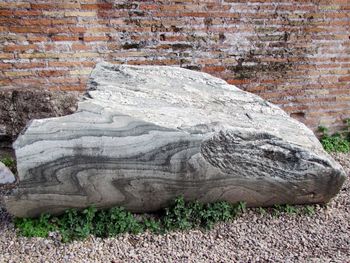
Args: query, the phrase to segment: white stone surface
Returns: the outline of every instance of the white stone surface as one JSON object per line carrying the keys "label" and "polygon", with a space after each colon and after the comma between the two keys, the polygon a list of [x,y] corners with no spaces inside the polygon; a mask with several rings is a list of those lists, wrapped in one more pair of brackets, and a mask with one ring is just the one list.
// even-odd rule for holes
{"label": "white stone surface", "polygon": [[338,192],[345,179],[345,171],[323,149],[316,137],[306,126],[291,118],[279,108],[257,96],[239,89],[207,74],[174,67],[113,65],[108,63],[99,63],[91,74],[87,93],[77,112],[68,116],[33,121],[15,143],[20,185],[16,193],[6,198],[7,209],[16,216],[35,216],[43,212],[58,213],[73,207],[82,208],[93,204],[98,207],[121,206],[135,212],[153,211],[167,205],[169,201],[180,195],[184,195],[186,199],[196,199],[203,202],[226,200],[230,202],[246,201],[249,206],[266,206],[285,203],[294,204],[327,202]]}
{"label": "white stone surface", "polygon": [[5,184],[7,184],[15,182],[15,177],[12,172],[11,172],[9,168],[7,168],[4,164],[0,162],[0,185]]}

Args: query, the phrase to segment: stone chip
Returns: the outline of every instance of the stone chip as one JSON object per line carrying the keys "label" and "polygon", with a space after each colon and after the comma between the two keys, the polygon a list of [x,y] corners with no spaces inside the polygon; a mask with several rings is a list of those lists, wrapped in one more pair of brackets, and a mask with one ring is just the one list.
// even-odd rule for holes
{"label": "stone chip", "polygon": [[15,178],[15,177],[9,168],[5,166],[1,161],[0,164],[0,185],[14,183],[16,179]]}

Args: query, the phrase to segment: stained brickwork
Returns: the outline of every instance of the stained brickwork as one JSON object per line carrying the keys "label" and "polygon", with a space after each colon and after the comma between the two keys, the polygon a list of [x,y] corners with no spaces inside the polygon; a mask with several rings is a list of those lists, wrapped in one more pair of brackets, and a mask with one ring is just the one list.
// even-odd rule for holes
{"label": "stained brickwork", "polygon": [[0,86],[10,86],[20,89],[24,87],[41,88],[49,90],[84,90],[88,75],[97,61],[112,61],[116,63],[172,65],[203,71],[222,78],[241,88],[255,93],[282,107],[294,117],[299,119],[314,129],[320,124],[337,128],[343,125],[342,120],[350,117],[350,0],[281,0],[197,0],[115,1],[82,0],[72,1],[22,1],[0,1]]}

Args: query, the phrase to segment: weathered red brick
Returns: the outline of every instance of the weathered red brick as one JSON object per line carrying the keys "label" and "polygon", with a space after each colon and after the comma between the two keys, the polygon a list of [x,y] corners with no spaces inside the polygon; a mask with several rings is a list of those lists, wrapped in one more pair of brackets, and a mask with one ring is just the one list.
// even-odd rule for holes
{"label": "weathered red brick", "polygon": [[139,8],[142,10],[156,10],[160,7],[158,5],[154,4],[142,4],[144,3],[140,4]]}
{"label": "weathered red brick", "polygon": [[52,62],[48,62],[48,66],[51,67],[66,67],[70,68],[77,67],[93,67],[96,63],[92,61],[50,61]]}
{"label": "weathered red brick", "polygon": [[348,76],[341,77],[339,78],[339,82],[349,82],[350,80],[350,76],[348,72]]}
{"label": "weathered red brick", "polygon": [[107,41],[109,38],[106,36],[84,36],[84,41],[88,42],[103,41]]}
{"label": "weathered red brick", "polygon": [[108,10],[113,8],[113,4],[111,3],[98,3],[96,4],[82,4],[81,7],[82,9],[89,10]]}
{"label": "weathered red brick", "polygon": [[13,67],[12,64],[8,63],[0,63],[0,70],[7,69],[9,69]]}
{"label": "weathered red brick", "polygon": [[55,91],[81,91],[81,92],[85,91],[85,85],[81,85],[77,84],[75,85],[60,85],[52,86],[48,86],[48,90]]}
{"label": "weathered red brick", "polygon": [[31,9],[35,10],[36,9],[44,10],[59,9],[78,9],[81,7],[80,3],[31,3]]}
{"label": "weathered red brick", "polygon": [[50,38],[54,41],[75,41],[79,40],[79,36],[73,35],[55,35]]}
{"label": "weathered red brick", "polygon": [[29,42],[43,42],[48,41],[48,37],[44,36],[28,36],[27,38]]}
{"label": "weathered red brick", "polygon": [[32,45],[5,45],[3,48],[4,51],[9,52],[18,51],[35,50],[39,47],[36,45],[30,44]]}
{"label": "weathered red brick", "polygon": [[76,51],[85,50],[91,50],[91,46],[88,46],[83,44],[77,43],[73,43],[72,46],[72,50]]}
{"label": "weathered red brick", "polygon": [[48,77],[61,76],[68,75],[69,73],[69,71],[61,70],[42,70],[37,72],[37,75],[41,77]]}
{"label": "weathered red brick", "polygon": [[21,62],[23,63],[18,63],[14,64],[14,68],[23,69],[29,69],[38,68],[42,68],[46,67],[46,63],[44,62],[31,62],[27,63],[25,62]]}
{"label": "weathered red brick", "polygon": [[[229,80],[225,80],[230,84],[235,85],[239,85],[246,84],[252,82],[248,79],[227,79]],[[258,90],[259,89],[255,90],[258,91]]]}
{"label": "weathered red brick", "polygon": [[13,10],[13,15],[16,16],[22,17],[29,16],[41,16],[43,14],[42,11],[34,10],[15,10],[14,12]]}
{"label": "weathered red brick", "polygon": [[204,66],[203,69],[204,72],[211,73],[224,71],[226,68],[223,66]]}

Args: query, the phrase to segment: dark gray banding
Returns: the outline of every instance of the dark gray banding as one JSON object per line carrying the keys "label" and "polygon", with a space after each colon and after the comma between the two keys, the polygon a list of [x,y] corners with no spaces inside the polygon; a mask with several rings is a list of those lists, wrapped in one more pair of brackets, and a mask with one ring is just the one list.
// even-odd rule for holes
{"label": "dark gray banding", "polygon": [[147,212],[157,210],[168,205],[171,200],[182,194],[188,200],[197,200],[204,202],[223,200],[234,203],[244,201],[250,206],[269,206],[275,204],[286,204],[326,203],[337,194],[345,179],[345,171],[324,150],[312,132],[302,124],[292,119],[280,109],[255,95],[245,92],[207,74],[171,67],[141,67],[100,63],[92,73],[88,93],[80,104],[77,112],[68,116],[33,121],[15,143],[20,183],[14,194],[5,198],[6,207],[13,215],[21,217],[36,216],[43,212],[60,213],[68,208],[84,208],[91,205],[101,208],[120,206],[134,212]]}

